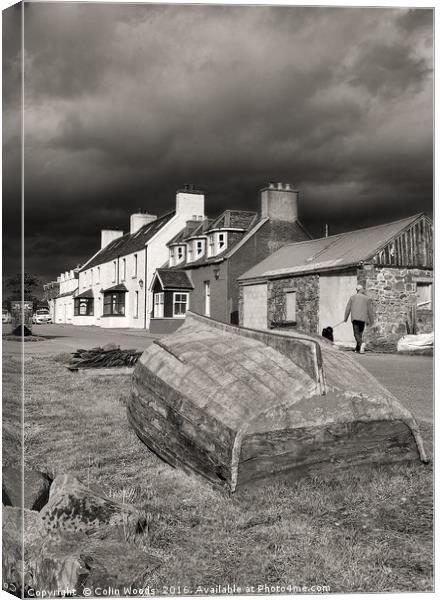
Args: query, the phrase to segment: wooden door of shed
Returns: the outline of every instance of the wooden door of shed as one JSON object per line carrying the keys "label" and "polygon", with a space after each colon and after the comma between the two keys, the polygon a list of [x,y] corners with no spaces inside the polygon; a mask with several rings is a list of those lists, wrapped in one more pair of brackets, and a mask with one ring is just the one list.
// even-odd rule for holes
{"label": "wooden door of shed", "polygon": [[334,326],[344,319],[345,308],[350,297],[356,293],[357,277],[355,273],[332,274],[320,275],[319,280],[319,334],[324,327],[332,326],[334,329],[334,342],[355,346],[351,321],[351,316],[347,323],[343,323],[337,327]]}

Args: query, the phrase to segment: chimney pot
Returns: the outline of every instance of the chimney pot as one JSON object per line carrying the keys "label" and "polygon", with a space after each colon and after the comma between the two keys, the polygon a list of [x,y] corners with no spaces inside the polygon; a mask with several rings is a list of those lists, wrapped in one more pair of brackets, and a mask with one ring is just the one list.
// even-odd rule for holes
{"label": "chimney pot", "polygon": [[275,186],[274,182],[270,181],[269,183],[269,187],[270,189],[274,189],[275,187]]}
{"label": "chimney pot", "polygon": [[277,188],[280,190],[284,189],[283,188],[283,184],[282,182],[278,182],[277,184]]}

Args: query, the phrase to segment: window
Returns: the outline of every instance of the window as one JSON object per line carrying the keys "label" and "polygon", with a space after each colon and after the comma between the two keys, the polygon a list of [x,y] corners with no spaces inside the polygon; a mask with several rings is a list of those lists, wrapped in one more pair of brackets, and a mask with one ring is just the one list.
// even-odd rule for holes
{"label": "window", "polygon": [[74,316],[90,316],[94,314],[94,302],[93,298],[74,298]]}
{"label": "window", "polygon": [[104,294],[103,313],[104,315],[125,316],[125,292],[109,292]]}
{"label": "window", "polygon": [[170,258],[169,263],[170,261],[170,266],[174,266],[174,247],[171,247],[170,250]]}
{"label": "window", "polygon": [[185,317],[188,301],[188,293],[173,293],[173,317],[178,317],[180,318]]}
{"label": "window", "polygon": [[286,291],[286,321],[291,322],[296,322],[296,291]]}
{"label": "window", "polygon": [[213,256],[214,254],[214,236],[212,233],[208,238],[208,256]]}
{"label": "window", "polygon": [[210,281],[206,281],[204,282],[205,302],[205,314],[206,316],[210,316]]}
{"label": "window", "polygon": [[203,240],[197,240],[196,245],[196,252],[197,256],[198,256],[202,255],[203,251]]}
{"label": "window", "polygon": [[219,233],[218,236],[218,252],[222,252],[226,247],[226,234],[224,233]]}
{"label": "window", "polygon": [[99,283],[100,281],[100,267],[97,267],[97,279],[96,283]]}
{"label": "window", "polygon": [[432,310],[432,283],[428,282],[417,282],[417,308],[424,309]]}
{"label": "window", "polygon": [[138,318],[139,299],[139,292],[137,291],[135,291],[134,297],[133,316],[134,318]]}
{"label": "window", "polygon": [[184,255],[184,247],[182,246],[178,246],[177,249],[177,261],[179,262],[183,259]]}
{"label": "window", "polygon": [[133,277],[137,278],[138,262],[138,258],[137,254],[134,254],[133,260],[134,258],[133,269]]}
{"label": "window", "polygon": [[114,282],[116,281],[117,271],[117,265],[116,261],[113,261],[113,275],[112,282]]}
{"label": "window", "polygon": [[121,281],[125,281],[126,277],[126,260],[124,257],[122,260],[122,272]]}
{"label": "window", "polygon": [[155,318],[163,318],[164,316],[164,294],[165,293],[161,292],[159,293],[155,293],[154,296],[154,313],[153,313]]}
{"label": "window", "polygon": [[192,260],[192,255],[193,251],[192,242],[189,242],[187,246],[187,262],[191,262]]}

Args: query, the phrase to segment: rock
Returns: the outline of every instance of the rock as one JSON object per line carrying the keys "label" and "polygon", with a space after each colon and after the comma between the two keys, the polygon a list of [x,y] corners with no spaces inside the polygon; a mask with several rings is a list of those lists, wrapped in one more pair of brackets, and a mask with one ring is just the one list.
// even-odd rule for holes
{"label": "rock", "polygon": [[104,540],[92,539],[84,533],[63,535],[59,538],[49,537],[42,545],[39,553],[32,565],[33,578],[35,589],[53,589],[62,590],[67,594],[82,595],[85,586],[92,592],[87,595],[95,596],[94,590],[98,589],[119,588],[121,595],[127,595],[126,588],[131,586],[135,588],[141,588],[145,580],[162,562],[158,559],[148,555],[136,547],[123,541],[109,538]]}
{"label": "rock", "polygon": [[40,515],[37,511],[23,510],[15,507],[3,506],[2,511],[2,561],[3,589],[15,595],[21,596],[22,591],[33,586],[32,577],[28,565],[29,557],[37,555],[39,546],[44,538],[44,532]]}
{"label": "rock", "polygon": [[152,515],[131,505],[119,502],[108,498],[95,488],[88,488],[71,474],[56,477],[51,486],[49,501],[40,513],[47,533],[56,532],[61,533],[79,533],[84,532],[91,536],[102,538],[114,537],[124,541],[131,539],[137,534],[147,530]]}
{"label": "rock", "polygon": [[[48,500],[51,483],[51,478],[42,472],[33,470],[24,470],[24,503],[23,508],[33,510],[41,510]],[[22,501],[22,471],[13,467],[8,467],[3,470],[2,493],[2,501],[4,505],[9,506],[21,507]]]}
{"label": "rock", "polygon": [[120,346],[113,343],[109,343],[102,346],[102,350],[107,351],[120,349]]}

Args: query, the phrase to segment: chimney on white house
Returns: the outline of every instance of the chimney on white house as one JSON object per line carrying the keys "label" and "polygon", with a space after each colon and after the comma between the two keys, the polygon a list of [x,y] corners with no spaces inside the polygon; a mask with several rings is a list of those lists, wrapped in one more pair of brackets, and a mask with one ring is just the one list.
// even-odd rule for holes
{"label": "chimney on white house", "polygon": [[124,234],[125,233],[121,230],[111,229],[105,229],[101,230],[101,250],[105,247],[111,242],[116,239],[123,236]]}
{"label": "chimney on white house", "polygon": [[298,220],[298,203],[299,191],[293,188],[292,183],[279,183],[269,182],[268,186],[260,190],[261,196],[261,218],[269,218],[274,221],[294,222]]}
{"label": "chimney on white house", "polygon": [[132,214],[130,217],[130,234],[136,233],[140,228],[156,220],[158,216],[147,213],[147,210],[139,209],[137,213]]}
{"label": "chimney on white house", "polygon": [[205,199],[204,192],[195,189],[194,184],[185,184],[183,189],[178,190],[176,194],[176,215],[183,214],[192,216],[192,218],[197,217],[201,218],[203,221],[204,213],[204,203]]}

